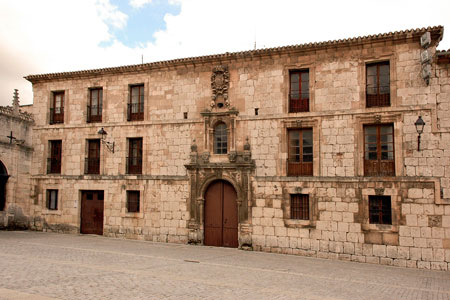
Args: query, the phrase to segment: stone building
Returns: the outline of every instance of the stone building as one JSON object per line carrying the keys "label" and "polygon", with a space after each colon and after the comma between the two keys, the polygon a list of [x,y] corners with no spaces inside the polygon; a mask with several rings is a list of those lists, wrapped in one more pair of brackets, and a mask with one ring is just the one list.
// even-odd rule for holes
{"label": "stone building", "polygon": [[28,111],[31,106],[19,106],[19,101],[18,90],[15,90],[13,99],[12,106],[0,106],[0,228],[26,228],[29,226],[31,189],[30,176],[30,171],[32,155],[31,136],[31,131],[33,123],[33,119],[31,115]]}
{"label": "stone building", "polygon": [[34,97],[33,112],[35,119],[31,176],[33,191],[29,210],[34,219],[31,225],[35,229],[101,234],[109,236],[178,243],[196,243],[391,265],[448,270],[450,266],[450,108],[449,52],[435,50],[443,35],[443,27],[438,26],[334,41],[189,58],[136,65],[92,70],[27,76],[33,87]]}

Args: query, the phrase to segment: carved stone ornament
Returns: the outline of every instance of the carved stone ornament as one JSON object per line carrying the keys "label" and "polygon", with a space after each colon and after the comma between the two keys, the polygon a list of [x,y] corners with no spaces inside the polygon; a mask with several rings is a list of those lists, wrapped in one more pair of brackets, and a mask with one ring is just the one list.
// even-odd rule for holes
{"label": "carved stone ornament", "polygon": [[381,123],[381,116],[380,115],[376,115],[374,116],[375,120],[375,123]]}
{"label": "carved stone ornament", "polygon": [[381,196],[384,195],[384,188],[375,188],[375,193],[377,196]]}
{"label": "carved stone ornament", "polygon": [[237,156],[237,152],[233,151],[229,153],[228,154],[228,158],[230,162],[236,162]]}
{"label": "carved stone ornament", "polygon": [[196,139],[193,139],[191,146],[191,152],[197,152],[197,150]]}
{"label": "carved stone ornament", "polygon": [[204,163],[208,163],[209,162],[210,154],[209,152],[203,152],[201,156]]}
{"label": "carved stone ornament", "polygon": [[[222,96],[228,107],[229,103],[227,100],[228,98],[229,79],[230,75],[229,74],[228,67],[226,66],[221,65],[213,68],[211,79],[212,97],[213,102],[219,97]],[[212,107],[213,103],[211,103]]]}

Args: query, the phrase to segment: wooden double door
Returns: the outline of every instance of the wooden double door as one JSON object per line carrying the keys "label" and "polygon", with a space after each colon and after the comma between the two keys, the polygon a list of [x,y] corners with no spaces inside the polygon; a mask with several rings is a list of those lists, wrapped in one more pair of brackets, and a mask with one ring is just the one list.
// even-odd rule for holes
{"label": "wooden double door", "polygon": [[211,183],[205,194],[205,203],[204,214],[205,218],[204,231],[204,245],[238,248],[238,217],[237,194],[233,186],[229,183],[223,180],[219,180]]}
{"label": "wooden double door", "polygon": [[82,191],[81,204],[81,219],[80,232],[84,234],[94,234],[103,235],[103,227],[104,205],[104,191]]}

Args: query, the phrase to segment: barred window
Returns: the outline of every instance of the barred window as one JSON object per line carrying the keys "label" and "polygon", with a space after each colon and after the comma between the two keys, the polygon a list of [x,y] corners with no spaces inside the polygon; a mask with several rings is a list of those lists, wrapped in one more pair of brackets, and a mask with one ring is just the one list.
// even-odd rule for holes
{"label": "barred window", "polygon": [[290,218],[292,219],[305,220],[309,220],[309,195],[307,194],[291,194],[290,205]]}
{"label": "barred window", "polygon": [[391,200],[391,196],[369,196],[369,223],[374,224],[392,224]]}

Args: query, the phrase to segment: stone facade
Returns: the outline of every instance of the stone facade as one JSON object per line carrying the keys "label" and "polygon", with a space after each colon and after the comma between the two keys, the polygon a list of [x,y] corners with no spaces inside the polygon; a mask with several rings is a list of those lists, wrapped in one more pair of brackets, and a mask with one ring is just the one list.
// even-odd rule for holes
{"label": "stone facade", "polygon": [[26,228],[29,226],[31,192],[32,191],[30,173],[32,154],[32,133],[33,119],[30,113],[27,112],[31,106],[19,106],[18,90],[15,90],[13,102],[13,106],[0,107],[0,198],[0,228]]}
{"label": "stone facade", "polygon": [[[443,27],[433,27],[345,40],[184,59],[108,69],[27,76],[33,84],[35,125],[33,136],[34,149],[31,170],[33,189],[30,211],[35,229],[80,232],[82,191],[104,190],[103,235],[179,243],[203,243],[205,192],[212,181],[220,179],[230,182],[237,193],[239,247],[258,250],[400,266],[449,270],[450,266],[450,87],[448,52],[436,52],[436,48],[443,35]],[[389,124],[393,130],[393,176],[365,176],[365,127]],[[312,176],[288,176],[289,129],[312,129]],[[388,61],[390,100],[389,106],[366,107],[367,65]],[[309,70],[309,109],[305,112],[289,113],[290,76],[294,70]],[[101,144],[99,175],[84,174],[89,140],[100,138],[98,132],[101,127],[108,133]],[[390,198],[390,224],[370,222],[369,203],[374,196]],[[131,138],[142,138],[142,174],[127,174]],[[91,88],[102,88],[102,122],[87,123]],[[143,119],[129,121],[129,104],[135,85],[143,86]],[[52,140],[62,140],[62,160],[60,174],[47,174],[48,160]],[[303,220],[291,218],[291,197],[298,194],[308,196],[308,217]],[[64,92],[64,122],[51,125],[52,102],[58,92]],[[227,136],[227,154],[215,154],[214,127],[225,123]],[[127,191],[140,191],[139,212],[127,212]],[[425,65],[420,61],[423,48],[419,39],[428,32],[431,40],[428,50],[433,59]],[[58,190],[58,209],[47,209],[47,190]],[[415,123],[419,115],[425,122],[419,151]],[[422,75],[426,65],[432,67],[429,77]]]}

